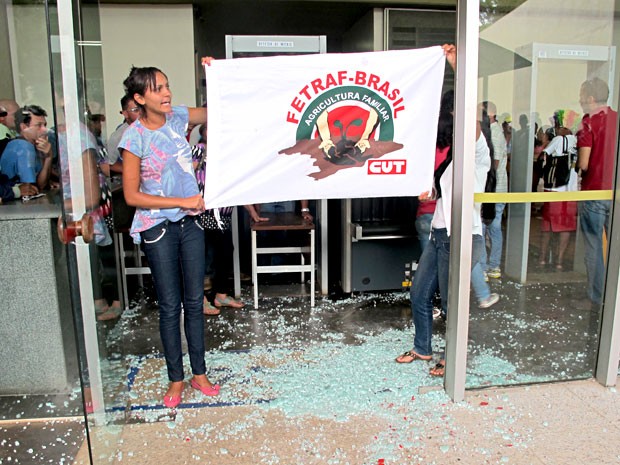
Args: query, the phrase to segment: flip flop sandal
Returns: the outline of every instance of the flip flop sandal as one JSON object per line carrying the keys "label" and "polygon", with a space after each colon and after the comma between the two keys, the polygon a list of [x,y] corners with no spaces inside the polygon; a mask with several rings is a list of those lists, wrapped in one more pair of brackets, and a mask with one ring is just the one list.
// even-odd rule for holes
{"label": "flip flop sandal", "polygon": [[102,321],[106,321],[113,320],[117,318],[121,315],[122,311],[121,307],[110,306],[107,310],[97,316],[97,320]]}
{"label": "flip flop sandal", "polygon": [[237,308],[241,308],[245,307],[243,303],[234,299],[229,296],[226,297],[222,299],[222,298],[215,297],[214,302],[215,307],[226,307]]}
{"label": "flip flop sandal", "polygon": [[[395,359],[396,363],[406,364],[411,363],[416,360],[427,361],[431,360],[432,357],[426,358],[424,358],[412,351],[406,351]],[[408,361],[398,360],[403,358],[404,357],[411,357],[411,360]]]}
{"label": "flip flop sandal", "polygon": [[212,305],[210,301],[205,297],[203,301],[203,314],[215,316],[220,314],[221,313],[220,309]]}
{"label": "flip flop sandal", "polygon": [[108,311],[110,307],[106,304],[105,306],[100,306],[96,304],[95,305],[95,313],[96,315],[100,315]]}
{"label": "flip flop sandal", "polygon": [[444,377],[445,373],[445,364],[438,362],[429,372],[430,375],[436,377]]}

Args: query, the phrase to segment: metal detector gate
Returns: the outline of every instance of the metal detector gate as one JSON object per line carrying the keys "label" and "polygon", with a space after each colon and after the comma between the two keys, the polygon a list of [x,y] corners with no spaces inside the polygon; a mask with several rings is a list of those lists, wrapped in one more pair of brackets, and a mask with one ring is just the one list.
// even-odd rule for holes
{"label": "metal detector gate", "polygon": [[[526,138],[513,137],[510,177],[510,192],[530,192],[532,187],[535,128],[534,121],[538,98],[537,89],[541,62],[562,60],[566,61],[581,62],[584,66],[583,80],[599,77],[607,82],[610,90],[608,103],[613,102],[616,48],[604,46],[575,45],[533,43],[516,50],[518,54],[530,60],[531,66],[516,70],[513,109],[513,122],[515,115],[525,115],[530,123]],[[505,275],[525,284],[527,278],[528,255],[530,236],[530,225],[531,203],[513,203],[508,210],[506,241],[510,246],[506,247]],[[583,268],[583,250],[579,248],[582,241],[577,240],[574,264]],[[579,92],[579,83],[573,91],[576,99]],[[576,228],[579,236],[580,228]]]}
{"label": "metal detector gate", "polygon": [[[317,53],[326,53],[326,36],[252,36],[226,35],[226,59],[245,57],[269,56],[282,55],[295,55]],[[328,266],[327,259],[327,200],[316,200],[316,218],[319,248],[318,267],[318,282],[321,294],[326,295],[328,290],[327,275]],[[234,288],[235,296],[239,298],[241,291],[239,242],[239,217],[236,210],[233,215],[232,228],[234,251]]]}

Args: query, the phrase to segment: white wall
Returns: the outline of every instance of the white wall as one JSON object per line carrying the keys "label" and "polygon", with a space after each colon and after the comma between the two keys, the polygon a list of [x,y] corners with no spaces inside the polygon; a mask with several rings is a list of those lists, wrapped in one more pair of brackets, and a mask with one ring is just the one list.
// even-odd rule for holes
{"label": "white wall", "polygon": [[[610,46],[615,44],[614,30],[618,27],[618,22],[615,18],[615,0],[591,0],[586,3],[580,0],[528,0],[480,33],[480,37],[512,51],[516,51],[535,42],[539,43]],[[540,115],[543,124],[549,124],[548,119],[556,109],[571,109],[581,114],[582,110],[578,102],[580,84],[587,78],[587,66],[585,62],[555,60],[551,63],[540,62],[537,92],[537,111]],[[485,99],[492,100],[497,104],[498,114],[506,112],[512,113],[514,81],[514,73],[507,72],[492,76],[488,79],[486,96],[484,95],[482,79],[479,84],[480,100]],[[620,67],[616,66],[616,78],[609,86],[617,89]],[[517,123],[518,115],[513,115],[513,127]],[[500,0],[499,5],[508,4],[508,0]],[[617,106],[617,94],[612,105]]]}
{"label": "white wall", "polygon": [[100,4],[100,14],[104,86],[105,90],[105,111],[107,123],[107,132],[111,133],[122,120],[119,101],[124,92],[122,82],[128,76],[131,66],[154,66],[160,68],[168,77],[173,95],[173,104],[196,106],[196,94],[193,23],[192,5],[122,5]]}
{"label": "white wall", "polygon": [[[52,108],[52,96],[46,20],[44,5],[15,5],[6,9],[7,14],[11,64],[6,62],[6,66],[12,66],[14,92],[16,100],[20,106],[31,104],[38,104],[47,111],[51,122]],[[3,56],[9,57],[5,50]]]}

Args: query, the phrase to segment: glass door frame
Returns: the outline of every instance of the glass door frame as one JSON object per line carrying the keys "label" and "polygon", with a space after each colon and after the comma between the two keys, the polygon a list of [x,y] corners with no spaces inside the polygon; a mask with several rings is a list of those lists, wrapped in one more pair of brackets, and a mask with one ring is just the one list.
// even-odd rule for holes
{"label": "glass door frame", "polygon": [[479,1],[457,2],[457,64],[455,72],[454,152],[464,155],[453,159],[453,187],[451,227],[449,298],[450,318],[447,319],[444,387],[448,395],[456,402],[464,400],[465,392],[469,319],[470,284],[472,248],[472,221],[471,206],[474,200],[474,169],[476,134],[476,117],[478,78]]}
{"label": "glass door frame", "polygon": [[[57,115],[64,111],[67,144],[69,181],[71,196],[70,208],[63,207],[63,221],[68,222],[77,221],[88,213],[86,202],[87,195],[82,154],[82,139],[84,135],[81,126],[82,107],[78,90],[82,84],[78,80],[81,62],[77,53],[78,39],[75,31],[80,29],[76,15],[82,3],[78,0],[58,0],[57,5],[58,27],[58,41],[61,69],[53,72],[62,79],[61,85],[63,101],[62,107],[55,101]],[[94,246],[85,242],[81,236],[77,236],[74,241],[66,246],[74,247],[77,267],[73,274],[78,280],[84,340],[77,343],[84,345],[95,424],[105,424],[105,407],[100,363],[92,281],[90,247]],[[69,267],[74,265],[69,261]]]}

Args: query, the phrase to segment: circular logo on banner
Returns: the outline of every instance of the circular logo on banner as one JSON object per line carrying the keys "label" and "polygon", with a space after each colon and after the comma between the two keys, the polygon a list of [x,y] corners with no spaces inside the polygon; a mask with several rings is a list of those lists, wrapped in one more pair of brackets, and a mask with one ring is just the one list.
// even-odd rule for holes
{"label": "circular logo on banner", "polygon": [[[402,144],[394,142],[394,120],[392,107],[382,96],[368,88],[357,86],[341,86],[325,92],[308,103],[304,112],[300,115],[296,133],[297,143],[292,147],[281,150],[280,154],[304,154],[312,157],[320,171],[308,175],[318,180],[325,178],[344,168],[363,167],[369,159],[380,158],[386,154],[403,148]],[[383,167],[377,168],[376,164],[368,163],[368,174],[406,174],[406,163],[399,163],[397,171],[387,172]]]}

